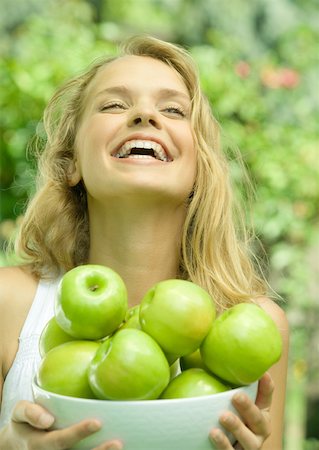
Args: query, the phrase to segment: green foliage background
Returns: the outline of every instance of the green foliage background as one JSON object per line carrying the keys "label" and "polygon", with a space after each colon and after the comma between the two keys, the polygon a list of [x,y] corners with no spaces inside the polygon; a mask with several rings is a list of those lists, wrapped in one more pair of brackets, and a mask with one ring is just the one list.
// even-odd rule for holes
{"label": "green foliage background", "polygon": [[[211,102],[215,115],[222,125],[225,145],[235,145],[240,148],[255,186],[256,196],[253,207],[253,218],[257,233],[267,253],[270,285],[282,296],[291,327],[291,342],[285,440],[285,450],[319,449],[319,390],[318,386],[319,354],[317,325],[319,318],[318,256],[319,248],[319,165],[318,161],[319,101],[319,10],[317,0],[234,0],[229,2],[213,0],[43,0],[2,0],[2,10],[7,12],[0,17],[0,82],[1,209],[0,214],[0,242],[3,248],[16,229],[27,197],[33,190],[34,162],[26,150],[32,136],[42,131],[40,121],[44,106],[57,86],[86,67],[93,59],[105,53],[113,54],[122,39],[135,33],[147,33],[186,46],[192,53],[200,68],[203,89]],[[11,263],[15,259],[0,252],[0,265]],[[234,178],[240,176],[234,169]]]}

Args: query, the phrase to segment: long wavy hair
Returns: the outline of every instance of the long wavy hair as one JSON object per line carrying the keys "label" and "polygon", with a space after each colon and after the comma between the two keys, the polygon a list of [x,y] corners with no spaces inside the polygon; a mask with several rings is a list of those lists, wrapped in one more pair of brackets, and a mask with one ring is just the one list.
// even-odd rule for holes
{"label": "long wavy hair", "polygon": [[[194,188],[189,201],[182,237],[180,253],[180,276],[199,284],[210,293],[221,310],[237,303],[251,300],[266,293],[266,284],[262,275],[256,268],[256,260],[251,251],[251,232],[248,236],[245,224],[233,195],[234,189],[231,182],[229,161],[220,145],[220,127],[213,115],[209,103],[201,90],[197,67],[189,53],[182,47],[148,36],[136,36],[124,42],[117,56],[99,59],[83,74],[67,82],[52,97],[44,113],[43,122],[46,139],[38,139],[35,146],[38,157],[38,172],[36,193],[28,204],[16,243],[16,251],[25,258],[37,276],[45,276],[70,269],[87,261],[90,242],[86,190],[81,182],[75,186],[70,186],[69,177],[74,159],[74,143],[78,125],[85,106],[84,100],[86,89],[99,70],[116,58],[126,55],[147,56],[163,61],[179,73],[188,89],[192,104],[191,119],[197,153],[197,173]],[[237,164],[240,160],[240,155],[236,154]]]}

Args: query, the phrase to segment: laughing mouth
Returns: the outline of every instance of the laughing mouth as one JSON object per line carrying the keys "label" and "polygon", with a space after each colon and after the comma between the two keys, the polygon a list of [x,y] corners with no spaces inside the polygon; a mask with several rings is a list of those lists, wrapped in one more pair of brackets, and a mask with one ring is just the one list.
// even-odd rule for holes
{"label": "laughing mouth", "polygon": [[168,156],[163,148],[159,143],[149,140],[130,140],[125,143],[113,156],[117,158],[146,159],[155,159],[159,160],[163,162],[170,162],[171,160]]}

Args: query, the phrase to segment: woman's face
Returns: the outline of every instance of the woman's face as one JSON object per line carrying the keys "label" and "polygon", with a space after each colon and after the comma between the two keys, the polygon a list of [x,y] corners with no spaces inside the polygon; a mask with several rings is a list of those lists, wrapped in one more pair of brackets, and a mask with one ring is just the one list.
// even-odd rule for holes
{"label": "woman's face", "polygon": [[173,69],[161,61],[149,57],[133,56],[126,56],[112,62],[100,69],[90,84],[85,95],[86,106],[79,125],[75,143],[76,156],[75,171],[71,180],[74,184],[82,178],[86,188],[89,201],[109,200],[123,196],[138,196],[142,199],[146,198],[170,200],[177,204],[184,202],[192,190],[195,179],[196,167],[196,156],[190,120],[191,103],[188,91],[180,75]]}

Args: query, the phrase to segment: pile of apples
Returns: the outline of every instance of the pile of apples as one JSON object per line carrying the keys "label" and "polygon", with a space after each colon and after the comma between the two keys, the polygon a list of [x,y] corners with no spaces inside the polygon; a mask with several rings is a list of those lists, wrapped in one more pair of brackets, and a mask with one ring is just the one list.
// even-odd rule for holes
{"label": "pile of apples", "polygon": [[258,305],[251,303],[241,303],[230,308],[217,317],[213,299],[203,288],[189,281],[174,279],[159,282],[146,293],[140,304],[132,308],[128,308],[127,290],[123,280],[116,272],[105,266],[88,264],[74,268],[62,277],[56,297],[54,317],[47,323],[40,337],[40,352],[42,359],[36,376],[38,385],[48,391],[63,395],[82,398],[117,400],[142,400],[192,397],[214,394],[239,386],[247,385],[257,380],[280,358],[282,350],[281,336],[273,320]]}

